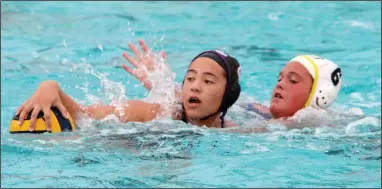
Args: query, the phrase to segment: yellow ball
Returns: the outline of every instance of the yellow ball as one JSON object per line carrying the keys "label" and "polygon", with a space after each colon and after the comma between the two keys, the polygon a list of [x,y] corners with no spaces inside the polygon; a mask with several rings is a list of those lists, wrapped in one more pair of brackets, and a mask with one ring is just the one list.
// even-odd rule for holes
{"label": "yellow ball", "polygon": [[18,124],[19,116],[21,115],[15,115],[11,121],[9,130],[11,134],[22,133],[40,133],[49,132],[53,133],[64,132],[70,132],[75,130],[75,126],[73,121],[70,115],[69,114],[69,119],[66,119],[56,107],[51,107],[50,115],[51,119],[51,131],[47,131],[44,116],[44,112],[40,111],[37,117],[34,131],[29,131],[30,122],[32,111],[28,114],[24,120],[23,124],[21,125]]}

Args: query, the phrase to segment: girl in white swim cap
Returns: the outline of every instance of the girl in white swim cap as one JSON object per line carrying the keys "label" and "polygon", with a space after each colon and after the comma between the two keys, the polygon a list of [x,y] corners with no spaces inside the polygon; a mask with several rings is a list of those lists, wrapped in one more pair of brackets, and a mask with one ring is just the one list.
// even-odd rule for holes
{"label": "girl in white swim cap", "polygon": [[273,91],[271,99],[271,103],[269,108],[256,103],[251,104],[247,104],[246,109],[251,111],[255,111],[267,119],[274,119],[290,117],[294,115],[298,111],[308,106],[321,109],[326,109],[335,101],[342,84],[342,76],[341,69],[334,63],[327,59],[312,55],[300,55],[290,60],[279,74],[278,81]]}

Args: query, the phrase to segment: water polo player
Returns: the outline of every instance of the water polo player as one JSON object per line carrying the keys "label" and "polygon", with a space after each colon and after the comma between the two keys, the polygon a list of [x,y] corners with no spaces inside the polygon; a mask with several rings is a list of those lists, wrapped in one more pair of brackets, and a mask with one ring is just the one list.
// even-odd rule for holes
{"label": "water polo player", "polygon": [[257,112],[269,119],[273,118],[275,119],[293,116],[296,112],[308,106],[310,106],[321,109],[325,109],[332,105],[332,103],[336,100],[342,84],[342,74],[340,68],[330,60],[312,55],[301,55],[290,60],[280,73],[278,81],[273,91],[270,106],[269,108],[255,103],[246,105],[248,110]]}
{"label": "water polo player", "polygon": [[[236,59],[220,51],[207,51],[200,54],[193,59],[188,68],[186,77],[184,79],[182,97],[183,101],[181,113],[177,112],[179,116],[173,116],[173,119],[177,119],[197,125],[211,127],[225,127],[224,117],[227,111],[237,100],[241,92],[239,82],[239,70],[240,66]],[[115,115],[123,122],[147,122],[161,116],[161,104],[149,103],[138,100],[131,100],[122,105],[122,110],[117,108],[113,105],[98,104],[90,106],[82,106],[76,102],[60,88],[56,81],[44,81],[40,85],[31,98],[21,105],[16,112],[19,117],[19,123],[21,126],[27,114],[31,112],[31,119],[29,129],[31,133],[35,128],[36,118],[40,111],[47,112],[53,106],[57,107],[65,117],[72,115],[74,122],[82,112],[95,119],[101,119],[111,114]],[[48,131],[51,129],[49,117],[45,116]]]}

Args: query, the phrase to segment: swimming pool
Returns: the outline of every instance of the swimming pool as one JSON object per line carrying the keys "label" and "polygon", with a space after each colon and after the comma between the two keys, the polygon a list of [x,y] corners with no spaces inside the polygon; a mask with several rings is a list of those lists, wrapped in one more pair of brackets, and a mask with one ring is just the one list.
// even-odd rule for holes
{"label": "swimming pool", "polygon": [[[381,186],[381,2],[65,2],[1,2],[1,171],[1,187],[377,187]],[[57,80],[65,91],[80,102],[88,104],[98,99],[106,102],[122,96],[129,99],[145,97],[147,91],[132,77],[123,71],[119,64],[125,62],[120,54],[127,49],[128,41],[136,42],[141,37],[155,50],[166,50],[168,61],[176,75],[176,81],[180,83],[190,59],[203,50],[219,48],[237,57],[243,68],[241,79],[243,94],[240,100],[248,99],[267,104],[279,71],[289,59],[300,53],[311,53],[327,57],[341,66],[344,78],[344,84],[337,100],[331,109],[349,115],[336,120],[336,128],[324,126],[313,129],[309,128],[286,131],[276,129],[269,133],[240,134],[196,127],[177,122],[165,120],[143,124],[133,123],[121,124],[109,119],[98,121],[83,120],[81,131],[73,133],[30,135],[11,135],[8,131],[9,122],[18,106],[32,95],[40,82],[47,79]],[[235,105],[227,116],[247,127],[255,127],[260,120],[246,114]]]}

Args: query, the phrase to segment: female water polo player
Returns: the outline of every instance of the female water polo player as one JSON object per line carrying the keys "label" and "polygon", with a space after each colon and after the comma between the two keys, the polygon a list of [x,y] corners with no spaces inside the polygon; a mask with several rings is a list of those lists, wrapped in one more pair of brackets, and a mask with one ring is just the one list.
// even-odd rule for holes
{"label": "female water polo player", "polygon": [[[312,55],[302,55],[296,57],[289,61],[279,74],[279,78],[272,94],[270,108],[257,103],[249,103],[241,105],[248,110],[256,112],[268,120],[273,119],[287,118],[292,116],[298,111],[308,106],[310,106],[321,109],[326,109],[335,101],[342,84],[342,74],[340,68],[330,60]],[[140,62],[131,62],[132,58],[125,54],[124,57],[138,69],[136,71],[123,64],[123,67],[127,72],[133,75],[144,84],[147,89],[151,91],[151,84],[149,80],[147,80],[147,74],[139,68],[143,66],[149,69],[149,71],[154,69],[153,60],[148,58]],[[144,51],[149,52],[148,48],[144,42],[140,39],[139,43]],[[139,55],[135,46],[129,43],[130,48],[135,52],[136,56],[140,56]],[[162,57],[165,58],[164,52],[162,52]],[[176,92],[180,95],[180,90]]]}
{"label": "female water polo player", "polygon": [[271,103],[269,108],[255,103],[246,105],[248,110],[257,112],[269,119],[274,118],[274,119],[291,117],[298,111],[308,106],[310,106],[321,109],[326,109],[334,102],[337,97],[342,84],[342,76],[341,69],[334,63],[327,59],[311,55],[302,55],[296,57],[289,61],[279,74],[279,78],[272,94]]}
{"label": "female water polo player", "polygon": [[[182,91],[182,110],[176,111],[172,114],[172,118],[200,126],[215,127],[233,126],[225,123],[224,117],[228,109],[235,103],[239,96],[241,91],[239,83],[239,64],[236,59],[220,51],[206,51],[195,57],[191,62],[187,70],[187,74],[184,79]],[[97,119],[101,119],[111,114],[115,115],[123,122],[145,122],[150,121],[162,115],[161,104],[149,103],[138,100],[130,100],[125,103],[122,110],[112,105],[102,105],[82,106],[76,102],[60,88],[57,82],[53,81],[42,82],[31,98],[21,105],[15,113],[20,114],[19,125],[21,125],[27,114],[33,109],[31,116],[31,122],[29,130],[32,131],[35,127],[36,118],[40,111],[48,112],[52,106],[58,107],[61,113],[67,117],[69,113],[75,121],[81,113],[86,113],[91,117]],[[47,130],[50,130],[50,121],[48,113],[44,115],[47,122]]]}

